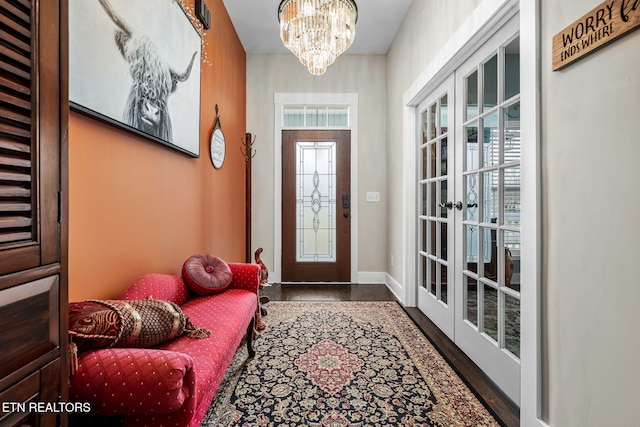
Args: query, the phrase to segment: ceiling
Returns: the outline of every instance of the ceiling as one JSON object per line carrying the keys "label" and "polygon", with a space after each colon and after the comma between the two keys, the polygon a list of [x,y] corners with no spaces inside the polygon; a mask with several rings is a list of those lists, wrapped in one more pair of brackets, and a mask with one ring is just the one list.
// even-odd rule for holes
{"label": "ceiling", "polygon": [[[223,0],[226,8],[242,44],[247,54],[283,54],[290,53],[283,44],[280,38],[277,11],[281,0]],[[355,39],[351,47],[346,53],[351,54],[386,54],[405,15],[410,5],[413,0],[356,0],[359,15],[356,27],[356,34]]]}

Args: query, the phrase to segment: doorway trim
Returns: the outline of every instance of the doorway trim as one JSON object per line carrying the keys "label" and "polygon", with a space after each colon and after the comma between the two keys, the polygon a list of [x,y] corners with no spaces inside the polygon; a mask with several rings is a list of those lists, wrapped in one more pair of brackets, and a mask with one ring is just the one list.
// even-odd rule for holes
{"label": "doorway trim", "polygon": [[541,410],[545,397],[542,392],[542,358],[541,245],[540,125],[540,20],[539,16],[540,0],[483,0],[431,62],[410,86],[403,96],[403,161],[404,165],[403,184],[403,236],[415,236],[406,240],[403,250],[402,282],[404,286],[404,305],[416,306],[417,289],[415,251],[417,245],[415,216],[416,208],[416,165],[414,160],[417,123],[416,106],[448,76],[452,73],[498,29],[509,19],[519,12],[521,49],[521,106],[522,110],[521,129],[523,140],[532,142],[522,146],[523,161],[521,165],[522,210],[521,214],[522,222],[528,225],[522,229],[522,256],[521,273],[523,279],[521,317],[521,356],[520,421],[522,426],[531,427],[547,426],[541,418]]}
{"label": "doorway trim", "polygon": [[274,168],[275,172],[274,187],[274,260],[273,270],[270,274],[274,282],[281,282],[282,246],[282,131],[286,129],[299,129],[303,130],[322,129],[326,130],[330,128],[314,128],[310,127],[296,128],[284,127],[284,106],[307,106],[311,105],[324,106],[345,106],[349,108],[349,119],[347,127],[335,127],[338,129],[351,131],[351,180],[350,184],[351,204],[351,256],[350,279],[353,284],[358,282],[358,160],[357,156],[358,150],[358,93],[285,93],[275,92],[274,97]]}

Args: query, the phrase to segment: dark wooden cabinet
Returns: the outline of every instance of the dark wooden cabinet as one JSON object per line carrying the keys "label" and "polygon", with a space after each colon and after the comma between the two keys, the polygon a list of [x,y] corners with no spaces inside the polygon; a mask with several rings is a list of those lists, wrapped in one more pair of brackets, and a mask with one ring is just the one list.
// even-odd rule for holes
{"label": "dark wooden cabinet", "polygon": [[54,426],[66,424],[66,416],[60,413],[43,411],[22,411],[18,405],[30,402],[64,402],[68,400],[67,277],[67,235],[68,211],[67,152],[68,148],[67,41],[68,23],[67,0],[1,0],[0,5],[0,403],[0,426]]}

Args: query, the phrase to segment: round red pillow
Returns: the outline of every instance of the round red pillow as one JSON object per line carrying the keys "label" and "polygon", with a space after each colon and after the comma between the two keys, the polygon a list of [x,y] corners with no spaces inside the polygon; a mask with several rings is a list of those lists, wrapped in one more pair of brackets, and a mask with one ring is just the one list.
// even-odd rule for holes
{"label": "round red pillow", "polygon": [[196,254],[188,258],[183,265],[182,270],[182,277],[187,287],[196,294],[203,295],[210,295],[224,291],[230,285],[232,278],[232,273],[227,263],[220,258],[209,254]]}

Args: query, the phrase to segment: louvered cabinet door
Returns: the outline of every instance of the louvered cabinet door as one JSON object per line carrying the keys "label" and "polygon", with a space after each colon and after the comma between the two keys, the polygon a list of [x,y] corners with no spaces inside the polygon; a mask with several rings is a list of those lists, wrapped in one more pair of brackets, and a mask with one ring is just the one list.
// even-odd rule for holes
{"label": "louvered cabinet door", "polygon": [[[66,208],[67,92],[67,0],[0,0],[0,401],[22,403],[31,401],[54,402],[66,399],[67,350],[66,329],[67,286],[66,261]],[[65,417],[54,413],[43,414],[0,411],[0,425],[25,425],[52,426],[65,424]]]}
{"label": "louvered cabinet door", "polygon": [[[59,261],[58,238],[58,194],[60,186],[60,164],[59,160],[60,140],[60,97],[58,32],[57,28],[47,29],[45,25],[57,24],[57,20],[51,20],[58,12],[41,21],[40,29],[33,25],[34,10],[30,0],[5,0],[0,3],[1,42],[0,47],[0,274],[23,270]],[[58,8],[55,1],[43,1],[40,7],[45,9]],[[44,47],[50,36],[54,36],[55,46]],[[42,47],[37,43],[39,39],[43,41]]]}

